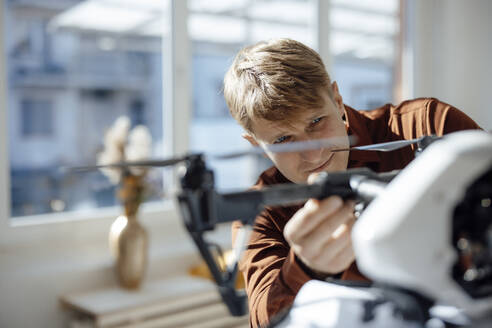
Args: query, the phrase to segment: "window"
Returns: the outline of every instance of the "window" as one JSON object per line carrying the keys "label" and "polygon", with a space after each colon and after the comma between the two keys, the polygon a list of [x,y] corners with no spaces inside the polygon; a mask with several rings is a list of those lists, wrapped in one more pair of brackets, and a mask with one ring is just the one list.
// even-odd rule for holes
{"label": "window", "polygon": [[[319,12],[322,1],[296,0],[256,0],[212,1],[190,0],[189,5],[189,32],[192,43],[193,81],[193,114],[190,132],[192,149],[210,152],[225,152],[247,147],[247,143],[240,137],[242,130],[227,111],[222,92],[222,79],[234,56],[240,48],[258,41],[276,37],[287,37],[295,39],[317,49],[319,39],[329,38],[332,67],[328,67],[331,78],[337,81],[345,103],[357,109],[369,109],[393,101],[393,89],[397,65],[399,22],[399,0],[331,0],[329,9],[330,30],[316,30],[322,25],[315,22],[323,17]],[[215,169],[218,188],[237,188],[250,186],[262,171],[272,163],[262,158],[242,158],[225,162],[210,162]]]}
{"label": "window", "polygon": [[[221,153],[246,148],[250,145],[241,137],[242,129],[230,115],[226,106],[222,91],[224,75],[238,50],[247,45],[262,40],[277,37],[291,37],[314,47],[315,31],[314,15],[316,8],[314,1],[302,0],[277,0],[273,1],[261,0],[214,1],[192,0],[188,2],[189,14],[188,27],[192,45],[193,89],[193,114],[190,131],[190,146],[192,150],[210,153]],[[243,158],[224,161],[209,161],[215,172],[217,188],[222,189],[247,188],[253,184],[261,171],[273,164],[262,157]]]}
{"label": "window", "polygon": [[[163,134],[163,59],[167,55],[162,52],[164,17],[167,1],[148,1],[56,0],[45,1],[29,0],[2,1],[4,18],[2,29],[7,67],[8,123],[11,199],[11,215],[15,217],[63,211],[78,211],[116,205],[115,186],[98,171],[85,174],[69,174],[60,170],[60,166],[95,165],[102,147],[105,132],[118,117],[124,115],[131,120],[132,126],[143,124],[149,128],[153,140],[154,156],[162,156]],[[162,195],[162,172],[151,175],[156,197]]]}
{"label": "window", "polygon": [[331,0],[330,17],[331,28],[330,45],[333,62],[331,76],[337,82],[345,104],[360,110],[375,108],[389,102],[397,101],[394,91],[398,71],[399,39],[400,25],[399,18],[399,0]]}

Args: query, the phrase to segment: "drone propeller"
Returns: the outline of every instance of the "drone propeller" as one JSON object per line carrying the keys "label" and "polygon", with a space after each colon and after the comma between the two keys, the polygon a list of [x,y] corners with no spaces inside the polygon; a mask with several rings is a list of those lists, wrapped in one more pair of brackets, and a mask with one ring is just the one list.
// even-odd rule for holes
{"label": "drone propeller", "polygon": [[[347,137],[334,137],[330,138],[310,140],[298,142],[294,142],[279,144],[274,144],[265,146],[264,148],[260,147],[255,147],[248,150],[243,151],[231,152],[223,154],[213,156],[214,159],[231,159],[248,155],[262,155],[268,152],[278,153],[289,152],[294,152],[317,149],[326,148],[337,149],[337,144],[344,143],[347,141]],[[348,138],[351,145],[356,142],[356,136],[350,136]]]}
{"label": "drone propeller", "polygon": [[[372,151],[378,151],[387,152],[399,149],[413,144],[426,145],[439,137],[431,136],[425,136],[419,138],[408,140],[401,140],[362,146],[358,146],[346,148],[336,148],[337,144],[346,142],[346,137],[338,137],[323,139],[318,139],[299,142],[293,142],[282,144],[274,144],[263,147],[254,147],[248,150],[227,153],[208,156],[214,159],[224,160],[236,158],[249,155],[262,155],[268,152],[278,153],[289,152],[294,152],[324,148],[330,148],[330,151],[335,152],[355,150]],[[119,162],[116,163],[87,166],[70,167],[70,171],[80,172],[104,168],[148,167],[163,167],[177,164],[190,159],[199,154],[189,154],[187,155],[166,159],[163,159]],[[356,142],[356,137],[349,135],[349,141],[351,145]]]}
{"label": "drone propeller", "polygon": [[[300,142],[294,142],[283,144],[268,145],[264,149],[260,147],[253,147],[247,150],[214,155],[207,155],[212,159],[224,160],[225,159],[232,159],[249,155],[263,155],[266,151],[275,153],[288,152],[292,152],[324,148],[333,148],[338,144],[346,142],[347,137],[335,137],[333,138],[319,139]],[[177,164],[190,159],[199,154],[189,154],[183,156],[166,159],[160,159],[136,161],[129,161],[87,166],[70,167],[69,170],[73,172],[81,172],[104,168],[116,168],[139,167],[163,167]],[[351,143],[355,142],[356,138],[350,135],[349,140]]]}
{"label": "drone propeller", "polygon": [[104,164],[88,166],[83,166],[69,167],[70,171],[78,172],[82,172],[87,171],[104,168],[116,168],[139,167],[163,167],[177,164],[186,160],[191,156],[181,156],[183,157],[178,157],[167,159],[148,160],[119,162],[108,164]]}
{"label": "drone propeller", "polygon": [[435,136],[425,136],[409,140],[400,140],[369,145],[359,146],[341,149],[334,149],[331,151],[335,152],[355,150],[372,151],[377,151],[388,152],[403,148],[410,145],[415,144],[426,146],[435,140],[439,138]]}
{"label": "drone propeller", "polygon": [[[336,148],[337,143],[345,142],[347,140],[343,137],[338,137],[332,138],[311,140],[300,142],[295,142],[280,144],[269,145],[264,148],[256,147],[249,150],[229,153],[213,156],[217,159],[229,159],[252,154],[264,154],[266,151],[276,153],[301,151],[324,148],[331,148],[330,151],[335,152],[348,151],[352,150],[375,151],[389,152],[395,150],[414,144],[421,144],[425,146],[440,137],[434,136],[423,136],[423,137],[407,140],[400,140],[375,144],[345,148]],[[356,136],[349,136],[350,145],[356,142]]]}

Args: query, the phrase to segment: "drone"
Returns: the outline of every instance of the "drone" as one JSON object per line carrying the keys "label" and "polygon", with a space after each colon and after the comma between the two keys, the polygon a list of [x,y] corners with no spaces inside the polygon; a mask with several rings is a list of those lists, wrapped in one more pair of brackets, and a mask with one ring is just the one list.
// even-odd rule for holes
{"label": "drone", "polygon": [[[237,260],[225,268],[216,259],[213,252],[218,247],[204,238],[204,233],[215,229],[218,224],[240,220],[245,225],[253,225],[256,217],[266,206],[301,204],[311,198],[321,199],[334,195],[357,201],[362,209],[361,226],[370,226],[370,219],[366,219],[374,208],[373,204],[381,204],[380,198],[388,197],[389,191],[396,182],[408,176],[407,171],[418,164],[429,160],[429,149],[439,149],[439,144],[446,144],[447,137],[425,136],[420,138],[345,148],[335,148],[331,151],[344,151],[357,150],[386,152],[414,145],[416,158],[406,169],[380,173],[376,173],[366,168],[351,169],[341,172],[324,172],[311,184],[287,184],[274,185],[258,190],[249,190],[221,193],[215,189],[214,172],[206,166],[207,155],[203,153],[193,153],[168,159],[127,162],[72,168],[77,171],[109,167],[113,168],[142,167],[163,167],[184,163],[185,168],[180,178],[181,191],[176,195],[185,226],[209,269],[223,301],[233,316],[241,316],[247,312],[247,298],[244,291],[234,289],[239,266]],[[470,308],[470,298],[488,296],[492,295],[492,213],[486,210],[479,213],[471,228],[466,219],[469,202],[466,197],[475,199],[477,191],[473,188],[479,188],[480,199],[492,198],[491,189],[491,180],[492,160],[490,156],[482,160],[484,164],[466,177],[458,187],[468,190],[459,210],[455,210],[453,217],[462,216],[445,227],[453,231],[451,244],[457,256],[447,262],[447,266],[453,266],[451,275],[455,285],[450,284],[446,287],[455,287],[455,297],[461,292],[458,304]],[[368,239],[356,222],[354,229],[359,240],[354,242],[357,261],[364,273],[376,281],[390,281],[397,286],[400,280],[404,282],[404,288],[416,289],[426,295],[425,287],[406,277],[401,271],[389,270],[396,276],[388,276],[373,268],[381,265],[381,258],[377,261],[376,253],[382,250],[374,247],[388,247],[386,239],[377,240],[374,236],[378,231],[372,229],[374,239]],[[254,154],[262,154],[266,152],[291,152],[323,148],[332,148],[338,141],[332,138],[273,145],[267,149],[253,148],[249,150],[212,156],[217,159],[227,159]],[[492,145],[491,136],[483,131],[470,132],[478,134]],[[429,297],[433,299],[443,299],[438,290],[432,289]],[[492,308],[492,302],[487,301],[485,306],[481,303],[481,308]],[[434,173],[439,173],[439,164],[434,164]],[[468,141],[473,145],[473,137],[468,137]],[[449,151],[454,151],[447,141]],[[235,247],[236,253],[240,251],[241,247]],[[454,133],[458,135],[469,131]],[[491,232],[485,235],[488,228]],[[391,264],[385,263],[386,268]]]}

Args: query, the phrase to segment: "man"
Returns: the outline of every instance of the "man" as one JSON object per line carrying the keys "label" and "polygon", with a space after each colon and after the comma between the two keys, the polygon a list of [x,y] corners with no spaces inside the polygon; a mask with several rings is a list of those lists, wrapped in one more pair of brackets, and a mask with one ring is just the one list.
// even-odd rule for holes
{"label": "man", "polygon": [[[263,147],[272,144],[336,137],[340,140],[333,148],[349,147],[349,135],[355,135],[360,145],[414,138],[432,134],[441,135],[459,130],[480,128],[477,124],[460,111],[433,98],[407,101],[397,106],[388,105],[369,111],[359,112],[344,104],[336,83],[331,81],[318,54],[303,44],[289,39],[277,39],[247,47],[239,52],[224,79],[224,95],[231,113],[246,131],[243,135],[252,145]],[[313,278],[325,279],[330,277],[354,280],[366,279],[357,271],[350,237],[351,229],[355,219],[353,212],[354,205],[351,201],[343,202],[340,197],[333,196],[323,200],[311,199],[301,206],[277,207],[268,207],[257,217],[249,243],[239,267],[244,274],[249,301],[251,325],[255,327],[267,324],[275,314],[291,305],[297,292],[304,283]],[[266,153],[275,166],[263,172],[254,188],[286,182],[304,183],[318,171],[339,171],[357,167],[368,167],[377,172],[401,169],[413,159],[413,150],[411,146],[387,153],[357,151],[343,152],[331,152],[331,148],[319,149],[288,153]],[[236,222],[233,226],[233,240],[240,224]]]}

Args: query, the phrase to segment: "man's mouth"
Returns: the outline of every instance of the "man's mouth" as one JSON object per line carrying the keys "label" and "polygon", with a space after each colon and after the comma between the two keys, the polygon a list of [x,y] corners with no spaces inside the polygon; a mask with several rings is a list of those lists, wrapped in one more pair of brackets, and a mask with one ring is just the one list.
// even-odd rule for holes
{"label": "man's mouth", "polygon": [[312,169],[310,169],[306,170],[310,173],[314,173],[323,171],[328,167],[331,162],[332,158],[333,158],[334,154],[335,153],[331,152],[327,160],[325,161],[320,165]]}

